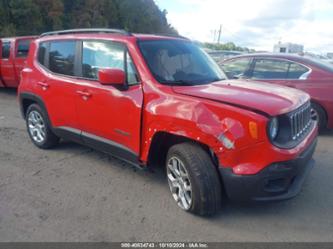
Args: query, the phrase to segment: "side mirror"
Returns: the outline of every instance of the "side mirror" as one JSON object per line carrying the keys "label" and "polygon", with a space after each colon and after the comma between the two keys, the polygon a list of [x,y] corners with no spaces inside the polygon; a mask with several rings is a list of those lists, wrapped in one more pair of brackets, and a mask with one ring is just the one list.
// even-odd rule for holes
{"label": "side mirror", "polygon": [[120,85],[124,86],[126,81],[125,71],[118,69],[100,69],[99,68],[98,73],[99,82],[104,85]]}

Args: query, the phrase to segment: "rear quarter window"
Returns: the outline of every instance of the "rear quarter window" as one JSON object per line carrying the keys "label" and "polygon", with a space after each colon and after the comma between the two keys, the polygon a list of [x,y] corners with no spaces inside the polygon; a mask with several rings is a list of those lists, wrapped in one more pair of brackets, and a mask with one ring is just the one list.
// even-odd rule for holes
{"label": "rear quarter window", "polygon": [[308,73],[309,69],[303,66],[296,63],[293,63],[291,62],[289,67],[288,76],[287,78],[290,79],[300,79],[304,74]]}
{"label": "rear quarter window", "polygon": [[37,59],[40,64],[46,67],[48,67],[48,64],[46,60],[46,55],[48,43],[44,42],[39,44]]}

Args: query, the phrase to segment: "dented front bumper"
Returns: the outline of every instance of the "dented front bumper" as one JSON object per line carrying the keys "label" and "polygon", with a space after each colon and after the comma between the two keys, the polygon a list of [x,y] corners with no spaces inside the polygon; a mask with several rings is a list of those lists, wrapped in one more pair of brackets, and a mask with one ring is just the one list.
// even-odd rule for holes
{"label": "dented front bumper", "polygon": [[314,139],[312,143],[295,159],[287,161],[272,163],[256,174],[252,175],[238,175],[234,173],[231,168],[224,168],[222,167],[219,169],[224,185],[227,194],[230,199],[240,201],[274,201],[288,199],[297,195],[300,191],[303,183],[306,177],[313,167],[314,165],[314,161],[312,157],[316,147],[317,139]]}

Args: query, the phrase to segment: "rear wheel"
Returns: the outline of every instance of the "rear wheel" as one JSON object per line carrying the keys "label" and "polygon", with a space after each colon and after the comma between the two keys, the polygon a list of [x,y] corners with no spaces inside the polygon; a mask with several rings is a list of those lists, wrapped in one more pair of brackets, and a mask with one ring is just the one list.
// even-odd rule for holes
{"label": "rear wheel", "polygon": [[222,196],[221,185],[218,175],[218,173],[209,155],[198,145],[191,143],[183,143],[172,146],[168,152],[166,164],[169,187],[172,195],[178,206],[182,209],[189,212],[201,215],[213,215],[220,209]]}
{"label": "rear wheel", "polygon": [[58,144],[59,140],[59,139],[52,131],[50,127],[45,114],[41,108],[37,104],[33,104],[28,107],[26,114],[26,124],[28,132],[29,135],[33,143],[38,147],[44,149],[48,149],[53,147]]}
{"label": "rear wheel", "polygon": [[311,103],[312,108],[311,113],[311,118],[314,120],[318,122],[318,126],[320,131],[324,131],[327,126],[327,121],[326,114],[323,108],[319,105],[315,103]]}

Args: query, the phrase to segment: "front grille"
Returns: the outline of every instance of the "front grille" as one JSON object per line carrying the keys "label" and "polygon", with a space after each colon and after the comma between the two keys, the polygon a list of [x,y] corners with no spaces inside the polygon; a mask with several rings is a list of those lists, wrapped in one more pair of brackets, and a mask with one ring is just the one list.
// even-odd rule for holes
{"label": "front grille", "polygon": [[298,140],[298,138],[302,137],[304,134],[308,132],[311,126],[311,120],[312,122],[311,115],[311,106],[310,102],[308,102],[302,106],[295,111],[290,114],[289,117],[291,126],[291,130],[292,140]]}

